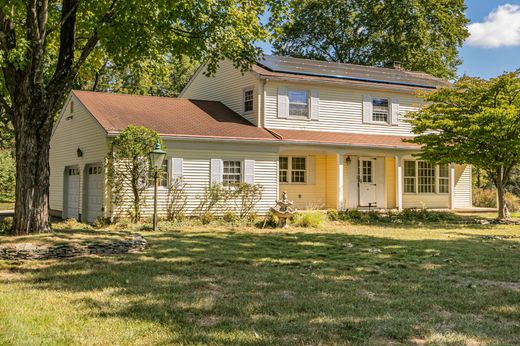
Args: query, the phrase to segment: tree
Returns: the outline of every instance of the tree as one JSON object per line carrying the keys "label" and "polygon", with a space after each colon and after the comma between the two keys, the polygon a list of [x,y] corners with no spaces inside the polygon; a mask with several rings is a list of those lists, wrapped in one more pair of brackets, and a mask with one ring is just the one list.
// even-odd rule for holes
{"label": "tree", "polygon": [[513,73],[506,73],[498,77],[488,80],[467,77],[463,77],[450,88],[443,88],[423,96],[430,105],[411,115],[412,130],[418,135],[413,142],[423,145],[419,156],[423,159],[438,163],[451,163],[470,164],[484,171],[497,188],[498,210],[499,219],[509,218],[509,214],[505,202],[506,188],[510,181],[511,175],[520,158],[520,70]]}
{"label": "tree", "polygon": [[468,21],[464,13],[466,8],[463,0],[294,0],[292,13],[284,23],[274,43],[274,49],[277,54],[339,62],[381,66],[398,61],[406,69],[426,72],[441,78],[455,78],[456,68],[460,63],[457,51],[469,34],[466,27]]}
{"label": "tree", "polygon": [[124,206],[125,202],[124,197],[131,192],[133,198],[128,210],[130,216],[133,222],[139,221],[141,217],[141,208],[145,202],[143,194],[149,187],[150,168],[149,161],[149,153],[154,147],[157,142],[162,143],[160,136],[154,131],[141,126],[136,126],[130,125],[115,138],[111,144],[112,148],[107,157],[107,173],[109,185],[111,187],[112,199],[115,205],[120,206]]}
{"label": "tree", "polygon": [[163,0],[150,1],[142,0],[25,0],[0,0],[0,90],[6,90],[0,96],[0,105],[8,116],[14,128],[17,165],[14,229],[16,234],[50,231],[49,214],[49,145],[56,114],[62,106],[79,72],[87,66],[102,67],[102,59],[105,55],[117,66],[128,66],[144,59],[152,59],[169,54],[173,57],[184,55],[205,63],[210,74],[214,73],[223,57],[233,61],[236,67],[247,70],[261,51],[254,43],[267,37],[269,29],[258,21],[269,4],[275,14],[281,12],[283,0],[222,0],[175,1]]}

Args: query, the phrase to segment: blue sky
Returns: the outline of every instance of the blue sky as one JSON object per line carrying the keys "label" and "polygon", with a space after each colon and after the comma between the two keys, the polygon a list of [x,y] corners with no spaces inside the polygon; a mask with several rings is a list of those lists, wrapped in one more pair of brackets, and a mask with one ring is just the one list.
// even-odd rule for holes
{"label": "blue sky", "polygon": [[[494,77],[505,71],[513,71],[520,68],[520,0],[466,0],[467,10],[467,16],[471,22],[469,28],[471,35],[459,52],[463,62],[458,71],[459,75],[464,74],[486,78]],[[266,53],[270,53],[270,45],[263,43],[262,47]]]}

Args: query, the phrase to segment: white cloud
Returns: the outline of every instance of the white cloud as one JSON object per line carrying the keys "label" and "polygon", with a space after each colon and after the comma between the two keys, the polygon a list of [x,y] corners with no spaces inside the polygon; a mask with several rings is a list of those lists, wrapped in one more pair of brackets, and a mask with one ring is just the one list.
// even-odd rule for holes
{"label": "white cloud", "polygon": [[485,48],[495,48],[520,45],[520,5],[508,4],[498,6],[485,18],[483,22],[477,23],[473,23],[468,26],[470,36],[467,41],[468,45]]}

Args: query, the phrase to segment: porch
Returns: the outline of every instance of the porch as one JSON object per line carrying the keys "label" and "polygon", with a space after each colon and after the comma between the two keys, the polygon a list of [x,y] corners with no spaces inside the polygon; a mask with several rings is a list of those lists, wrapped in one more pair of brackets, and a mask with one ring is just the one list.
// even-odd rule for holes
{"label": "porch", "polygon": [[451,164],[443,167],[430,165],[420,161],[416,161],[409,151],[385,150],[352,150],[324,149],[313,147],[286,147],[279,152],[279,193],[286,191],[299,210],[310,209],[394,209],[401,210],[405,208],[453,209],[471,207],[471,167]]}

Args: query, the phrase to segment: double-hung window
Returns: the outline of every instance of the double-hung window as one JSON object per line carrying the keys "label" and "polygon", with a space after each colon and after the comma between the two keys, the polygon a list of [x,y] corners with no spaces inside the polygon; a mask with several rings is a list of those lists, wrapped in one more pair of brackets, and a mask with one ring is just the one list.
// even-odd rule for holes
{"label": "double-hung window", "polygon": [[421,161],[405,160],[404,163],[403,186],[404,193],[449,193],[449,168],[447,164],[444,164],[437,166],[425,161]]}
{"label": "double-hung window", "polygon": [[388,123],[389,121],[389,100],[386,98],[373,98],[372,101],[372,121],[375,122],[383,122]]}
{"label": "double-hung window", "polygon": [[254,94],[253,89],[246,89],[248,90],[244,90],[243,103],[244,101],[243,109],[244,107],[244,113],[252,112],[253,111],[254,103]]}
{"label": "double-hung window", "polygon": [[225,160],[223,163],[223,174],[222,179],[223,185],[231,186],[239,184],[242,180],[242,166],[241,161],[229,160]]}
{"label": "double-hung window", "polygon": [[297,117],[301,117],[308,118],[309,116],[309,98],[308,91],[304,90],[288,90],[289,112],[289,116]]}
{"label": "double-hung window", "polygon": [[306,157],[279,157],[279,183],[306,183],[307,179],[307,162]]}

